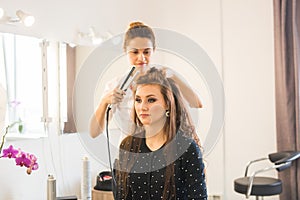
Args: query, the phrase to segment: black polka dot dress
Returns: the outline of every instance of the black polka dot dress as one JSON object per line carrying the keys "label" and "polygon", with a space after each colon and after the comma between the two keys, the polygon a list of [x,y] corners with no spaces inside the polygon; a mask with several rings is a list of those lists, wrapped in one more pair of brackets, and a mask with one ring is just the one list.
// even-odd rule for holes
{"label": "black polka dot dress", "polygon": [[[140,139],[140,146],[136,153],[131,153],[128,157],[128,161],[132,161],[133,164],[128,175],[127,182],[128,192],[125,198],[124,191],[121,187],[117,187],[117,195],[116,199],[133,200],[141,200],[145,199],[150,200],[156,200],[163,199],[163,194],[166,178],[166,167],[171,164],[174,164],[174,179],[176,192],[175,196],[170,195],[169,199],[188,200],[207,200],[207,193],[205,180],[204,167],[202,156],[199,146],[193,140],[177,134],[176,138],[168,145],[164,146],[158,150],[152,152],[147,146],[144,138]],[[136,138],[133,138],[133,146],[134,146]],[[126,145],[123,142],[120,147],[122,150],[122,145]],[[120,154],[120,161],[122,160],[121,153]],[[131,151],[135,152],[133,147]],[[166,159],[167,153],[169,157]]]}

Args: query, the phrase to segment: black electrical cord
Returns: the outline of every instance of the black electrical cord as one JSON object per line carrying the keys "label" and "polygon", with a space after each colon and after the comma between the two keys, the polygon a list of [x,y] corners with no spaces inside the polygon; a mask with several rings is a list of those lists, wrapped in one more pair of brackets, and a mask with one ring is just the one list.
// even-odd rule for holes
{"label": "black electrical cord", "polygon": [[[114,190],[114,187],[116,187],[116,181],[115,176],[112,165],[111,156],[110,146],[109,131],[108,127],[109,123],[109,114],[111,109],[111,105],[110,104],[107,108],[106,113],[106,127],[107,145],[108,150],[109,164],[111,172],[112,180],[112,190]],[[135,70],[135,66],[133,66],[129,73],[126,77],[121,86],[120,89],[126,91],[129,85],[130,85],[134,78],[132,78],[132,80],[128,82],[129,79],[131,75],[134,71]],[[113,191],[113,194],[115,199],[116,199],[116,195],[117,191]],[[137,72],[134,77],[139,74]],[[127,86],[124,85],[127,83]],[[118,170],[117,168],[116,170]]]}
{"label": "black electrical cord", "polygon": [[111,157],[110,146],[110,142],[108,130],[109,114],[109,113],[111,109],[111,107],[109,106],[107,107],[106,116],[106,129],[107,143],[108,151],[109,163],[111,172],[113,172],[112,169],[113,171]]}
{"label": "black electrical cord", "polygon": [[107,144],[108,154],[109,160],[109,164],[111,172],[112,182],[112,189],[114,196],[115,200],[116,198],[116,191],[114,191],[115,188],[114,187],[116,186],[116,182],[115,175],[113,170],[111,158],[110,143],[108,127],[109,119],[109,115],[111,108],[110,106],[107,107],[106,116],[106,128]]}

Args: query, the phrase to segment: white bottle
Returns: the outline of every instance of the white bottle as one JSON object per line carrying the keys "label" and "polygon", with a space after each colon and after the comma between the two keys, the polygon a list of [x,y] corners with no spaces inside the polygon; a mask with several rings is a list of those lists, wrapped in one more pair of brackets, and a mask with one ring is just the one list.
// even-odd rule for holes
{"label": "white bottle", "polygon": [[47,200],[56,200],[56,179],[52,176],[54,175],[48,175],[47,184]]}
{"label": "white bottle", "polygon": [[90,162],[88,158],[89,157],[85,157],[87,156],[83,157],[82,170],[81,188],[81,199],[84,200],[90,200],[92,198],[91,195],[91,177],[90,166]]}

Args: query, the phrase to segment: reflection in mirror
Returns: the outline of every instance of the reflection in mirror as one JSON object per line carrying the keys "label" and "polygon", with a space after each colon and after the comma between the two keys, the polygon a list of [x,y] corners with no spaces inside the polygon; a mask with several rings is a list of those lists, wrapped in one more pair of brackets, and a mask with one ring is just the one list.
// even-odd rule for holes
{"label": "reflection in mirror", "polygon": [[49,123],[52,123],[54,117],[63,120],[67,118],[67,109],[66,96],[67,92],[66,79],[66,45],[58,42],[47,42],[37,38],[6,33],[0,33],[0,84],[6,90],[7,104],[7,110],[5,122],[6,126],[20,120],[20,126],[16,126],[11,130],[9,136],[14,137],[37,137],[46,136]]}

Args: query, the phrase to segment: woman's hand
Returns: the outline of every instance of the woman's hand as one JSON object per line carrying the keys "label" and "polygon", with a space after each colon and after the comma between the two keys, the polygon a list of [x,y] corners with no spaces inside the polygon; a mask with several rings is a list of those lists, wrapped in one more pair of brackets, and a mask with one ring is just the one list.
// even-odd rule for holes
{"label": "woman's hand", "polygon": [[115,88],[115,89],[110,92],[109,92],[104,96],[104,100],[106,103],[107,104],[117,104],[121,102],[122,102],[123,99],[125,94],[127,94],[124,91],[118,88]]}
{"label": "woman's hand", "polygon": [[107,108],[108,105],[117,104],[121,102],[122,102],[123,98],[124,98],[125,92],[117,88],[115,88],[115,89],[111,91],[104,95],[99,104],[98,107],[95,112],[92,116],[90,120],[90,133],[91,137],[95,138],[96,137],[104,131],[105,125],[105,119]]}

